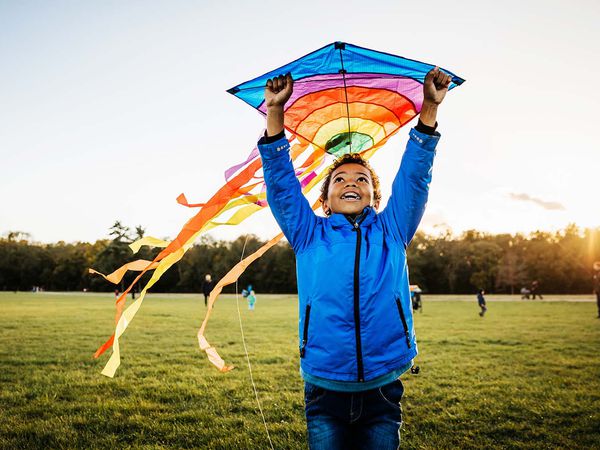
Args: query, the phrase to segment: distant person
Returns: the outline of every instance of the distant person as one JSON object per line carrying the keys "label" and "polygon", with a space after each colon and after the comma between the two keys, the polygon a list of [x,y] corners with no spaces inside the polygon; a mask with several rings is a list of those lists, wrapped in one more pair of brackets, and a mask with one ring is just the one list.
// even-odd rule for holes
{"label": "distant person", "polygon": [[249,284],[247,288],[242,291],[242,296],[246,298],[248,303],[248,309],[253,312],[256,301],[256,297],[255,293],[251,284]]}
{"label": "distant person", "polygon": [[422,290],[416,285],[411,285],[410,288],[412,307],[413,311],[420,310],[422,313],[422,301],[421,296]]}
{"label": "distant person", "polygon": [[480,317],[484,316],[487,310],[486,302],[484,297],[485,291],[481,288],[478,292],[477,296],[478,304],[481,309],[479,313]]}
{"label": "distant person", "polygon": [[537,294],[541,300],[543,297],[541,293],[539,293],[539,282],[536,280],[534,280],[531,284],[530,293],[532,297],[532,300],[535,300]]}
{"label": "distant person", "polygon": [[115,298],[118,298],[120,294],[120,292],[118,288],[114,290]]}
{"label": "distant person", "polygon": [[598,312],[598,317],[600,320],[600,261],[598,261],[594,263],[593,267],[594,271],[593,280],[593,290],[596,296]]}
{"label": "distant person", "polygon": [[212,279],[211,274],[206,274],[202,285],[202,289],[204,297],[205,303],[205,307],[207,307],[208,299],[209,296],[215,285],[214,281]]}
{"label": "distant person", "polygon": [[530,299],[530,295],[531,291],[525,287],[522,287],[520,291],[521,297],[521,299]]}

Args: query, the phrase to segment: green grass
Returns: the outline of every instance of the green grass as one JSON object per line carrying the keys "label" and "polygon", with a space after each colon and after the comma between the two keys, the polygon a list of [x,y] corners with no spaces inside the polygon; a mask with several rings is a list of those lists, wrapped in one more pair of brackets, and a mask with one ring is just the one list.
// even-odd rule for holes
{"label": "green grass", "polygon": [[[250,382],[241,340],[235,298],[225,295],[216,306],[206,337],[236,369],[228,374],[219,374],[198,349],[195,335],[205,311],[200,296],[150,295],[121,341],[122,364],[113,380],[99,374],[108,356],[95,361],[90,355],[113,332],[113,298],[109,295],[93,295],[0,293],[0,448],[265,448],[269,447]],[[402,448],[442,449],[447,448],[600,448],[600,323],[592,302],[504,302],[508,298],[488,297],[488,316],[479,318],[475,297],[452,296],[448,302],[432,296],[424,296],[424,313],[416,313],[420,375],[404,375],[405,388]],[[250,314],[242,304],[242,320],[259,395],[275,448],[306,448],[302,385],[298,372],[296,299],[292,296],[258,296],[257,310]]]}

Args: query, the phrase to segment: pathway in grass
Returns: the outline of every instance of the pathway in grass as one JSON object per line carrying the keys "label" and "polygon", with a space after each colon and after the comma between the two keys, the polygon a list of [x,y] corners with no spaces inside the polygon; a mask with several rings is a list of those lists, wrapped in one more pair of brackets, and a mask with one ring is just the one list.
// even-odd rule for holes
{"label": "pathway in grass", "polygon": [[[92,360],[93,351],[113,332],[113,299],[110,295],[0,294],[0,448],[264,448],[268,445],[251,389],[240,337],[235,299],[225,295],[217,305],[206,335],[226,360],[238,368],[227,375],[216,372],[197,348],[195,334],[205,311],[201,296],[150,296],[122,339],[122,365],[113,380],[99,375],[106,358]],[[498,301],[498,297],[489,297],[489,313],[482,319],[473,296],[426,302],[423,313],[416,313],[420,375],[405,375],[403,448],[600,448],[600,325],[593,302]],[[260,295],[254,313],[241,304],[245,331],[256,381],[275,448],[306,448],[302,388],[298,372],[296,297]],[[544,299],[566,300],[549,296]]]}

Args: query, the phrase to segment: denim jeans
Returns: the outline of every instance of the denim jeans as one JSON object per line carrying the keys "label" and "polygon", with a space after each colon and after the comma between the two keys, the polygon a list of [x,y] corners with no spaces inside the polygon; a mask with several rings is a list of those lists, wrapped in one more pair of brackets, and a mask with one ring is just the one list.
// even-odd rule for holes
{"label": "denim jeans", "polygon": [[335,450],[360,449],[395,450],[399,448],[400,440],[400,428],[402,421],[400,401],[404,391],[402,383],[399,379],[391,383],[376,389],[360,392],[339,392],[326,390],[305,381],[305,412],[307,423],[309,449],[314,450]]}

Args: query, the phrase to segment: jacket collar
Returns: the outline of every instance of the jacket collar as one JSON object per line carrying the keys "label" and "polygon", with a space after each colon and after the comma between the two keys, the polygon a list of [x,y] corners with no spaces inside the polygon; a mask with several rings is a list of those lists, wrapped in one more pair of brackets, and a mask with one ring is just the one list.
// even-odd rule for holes
{"label": "jacket collar", "polygon": [[368,206],[364,209],[362,213],[358,215],[355,219],[350,218],[350,217],[343,214],[337,213],[332,214],[328,219],[334,228],[344,228],[342,227],[350,228],[354,228],[354,222],[359,223],[361,227],[371,225],[369,224],[373,223],[377,214],[373,207]]}

